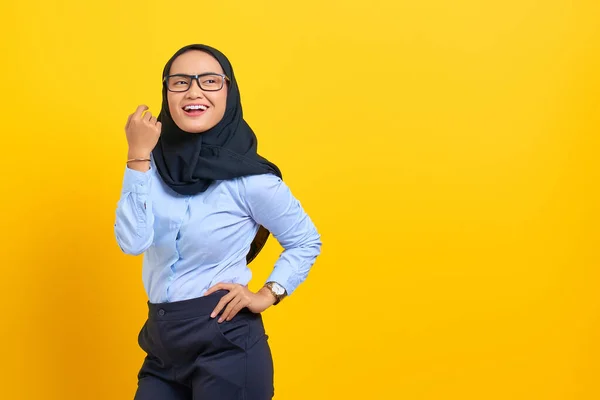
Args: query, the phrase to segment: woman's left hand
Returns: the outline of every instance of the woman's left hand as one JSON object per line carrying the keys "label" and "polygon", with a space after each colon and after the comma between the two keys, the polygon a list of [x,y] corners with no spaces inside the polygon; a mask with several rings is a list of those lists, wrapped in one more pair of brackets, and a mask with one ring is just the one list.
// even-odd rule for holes
{"label": "woman's left hand", "polygon": [[226,305],[226,307],[218,322],[220,323],[226,320],[229,321],[242,309],[246,307],[254,313],[260,313],[264,311],[269,307],[275,303],[275,298],[268,289],[263,288],[257,293],[252,292],[245,286],[239,284],[223,283],[219,283],[210,288],[203,296],[206,296],[219,290],[226,290],[230,292],[222,297],[212,313],[210,318],[215,318]]}

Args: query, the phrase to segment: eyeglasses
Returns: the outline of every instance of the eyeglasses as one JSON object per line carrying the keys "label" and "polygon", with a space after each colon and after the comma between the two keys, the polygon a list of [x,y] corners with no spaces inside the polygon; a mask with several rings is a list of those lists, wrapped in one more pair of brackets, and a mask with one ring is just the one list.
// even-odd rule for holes
{"label": "eyeglasses", "polygon": [[188,90],[195,79],[200,88],[205,91],[218,91],[223,88],[225,81],[229,81],[229,78],[225,74],[209,73],[203,73],[205,74],[194,75],[178,74],[166,76],[163,81],[169,91],[174,92],[184,92]]}

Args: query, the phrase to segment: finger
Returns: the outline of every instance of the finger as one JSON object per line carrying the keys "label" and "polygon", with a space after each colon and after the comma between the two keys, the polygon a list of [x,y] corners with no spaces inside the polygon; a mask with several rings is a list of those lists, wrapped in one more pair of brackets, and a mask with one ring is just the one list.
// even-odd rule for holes
{"label": "finger", "polygon": [[156,117],[152,116],[150,119],[150,123],[153,125],[156,125],[157,120]]}
{"label": "finger", "polygon": [[153,117],[151,112],[149,111],[147,111],[143,116],[143,118],[142,119],[147,122],[150,122]]}
{"label": "finger", "polygon": [[227,290],[231,291],[235,285],[231,284],[223,283],[218,283],[207,290],[204,295],[205,296],[209,295],[219,290]]}
{"label": "finger", "polygon": [[224,321],[224,320],[228,320],[229,321],[237,312],[233,312],[234,310],[242,300],[240,296],[237,296],[231,300],[228,304],[221,316],[218,322],[220,323]]}
{"label": "finger", "polygon": [[130,114],[128,117],[125,127],[126,131],[128,129],[130,122],[132,118],[133,114]]}
{"label": "finger", "polygon": [[222,297],[215,308],[211,314],[211,318],[215,318],[228,303],[235,297],[235,293],[229,292],[228,294]]}
{"label": "finger", "polygon": [[162,124],[159,120],[159,123],[158,121],[156,125],[160,134],[161,131],[162,129]]}
{"label": "finger", "polygon": [[144,105],[139,105],[133,115],[133,119],[134,118],[140,119],[144,111],[145,111],[149,109],[148,106]]}
{"label": "finger", "polygon": [[227,321],[230,321],[234,316],[238,314],[241,309],[247,306],[248,306],[249,303],[246,301],[241,300],[241,301],[236,304],[229,315],[227,317]]}
{"label": "finger", "polygon": [[217,291],[222,289],[222,284],[217,284],[208,289],[204,294],[204,296],[207,296]]}

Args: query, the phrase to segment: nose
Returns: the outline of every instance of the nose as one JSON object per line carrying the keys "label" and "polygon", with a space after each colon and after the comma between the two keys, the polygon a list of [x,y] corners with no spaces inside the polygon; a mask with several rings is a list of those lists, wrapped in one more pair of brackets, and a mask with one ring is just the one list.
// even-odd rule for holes
{"label": "nose", "polygon": [[199,85],[199,83],[197,79],[193,79],[191,83],[190,87],[187,92],[187,97],[193,98],[197,98],[202,97],[205,95]]}

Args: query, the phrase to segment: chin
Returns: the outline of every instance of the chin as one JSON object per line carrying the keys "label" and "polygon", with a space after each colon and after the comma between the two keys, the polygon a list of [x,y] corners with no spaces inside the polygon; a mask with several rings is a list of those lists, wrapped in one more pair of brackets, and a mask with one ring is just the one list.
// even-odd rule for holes
{"label": "chin", "polygon": [[203,133],[207,131],[207,130],[209,130],[204,127],[197,127],[191,126],[184,130],[189,133],[196,134]]}
{"label": "chin", "polygon": [[178,126],[184,131],[188,133],[190,133],[197,134],[206,132],[209,128],[204,124],[200,125],[194,124],[179,124],[175,121]]}

